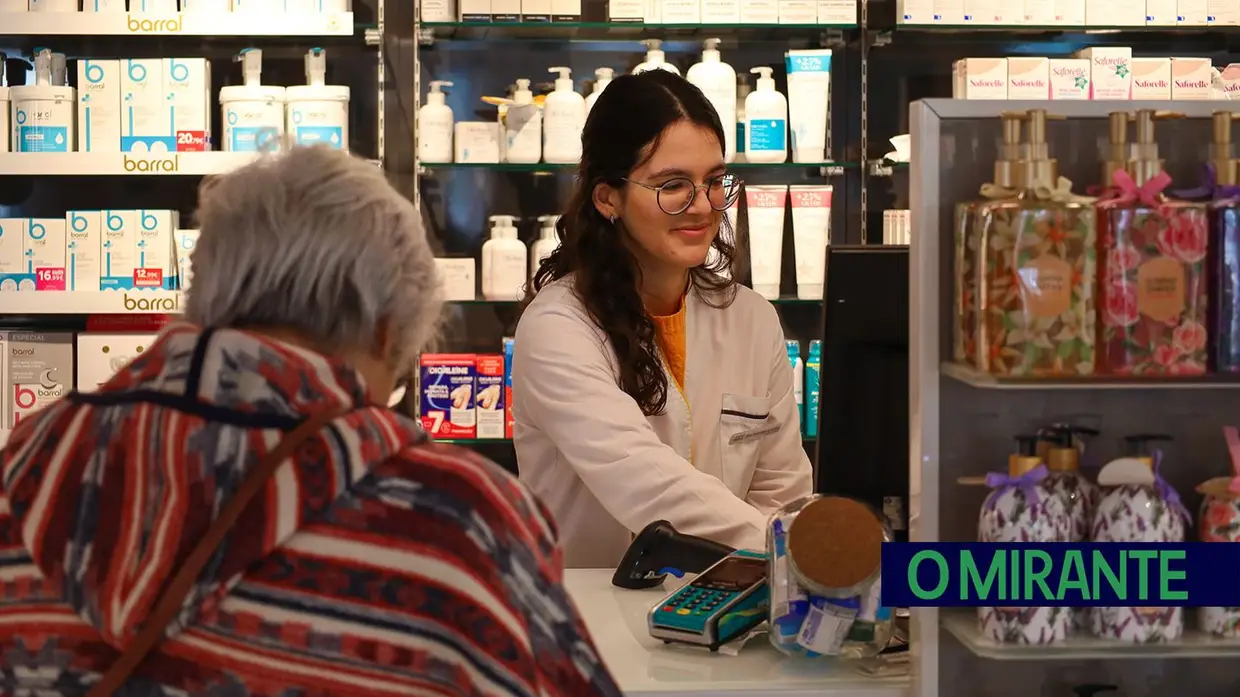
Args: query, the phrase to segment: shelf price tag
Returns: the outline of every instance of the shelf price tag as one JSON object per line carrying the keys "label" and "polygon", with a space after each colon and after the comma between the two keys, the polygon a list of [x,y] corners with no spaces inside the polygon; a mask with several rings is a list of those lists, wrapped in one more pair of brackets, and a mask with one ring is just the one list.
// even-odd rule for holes
{"label": "shelf price tag", "polygon": [[63,291],[67,289],[66,280],[66,273],[64,268],[38,268],[36,271],[36,290]]}
{"label": "shelf price tag", "polygon": [[161,269],[147,268],[136,268],[133,273],[133,284],[135,288],[161,288],[163,284],[163,273]]}

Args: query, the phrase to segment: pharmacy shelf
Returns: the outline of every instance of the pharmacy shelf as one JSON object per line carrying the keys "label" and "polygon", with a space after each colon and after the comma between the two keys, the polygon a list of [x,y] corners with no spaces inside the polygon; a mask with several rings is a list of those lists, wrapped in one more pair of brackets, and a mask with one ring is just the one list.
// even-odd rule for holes
{"label": "pharmacy shelf", "polygon": [[1060,379],[1004,378],[986,374],[971,367],[945,361],[939,368],[942,375],[980,389],[1018,390],[1139,390],[1194,389],[1240,389],[1240,376],[1215,375],[1195,377],[1154,378],[1084,377],[1077,379]]}
{"label": "pharmacy shelf", "polygon": [[[1087,635],[1071,637],[1061,643],[1049,646],[1036,646],[997,643],[983,636],[978,626],[976,609],[951,608],[941,611],[941,623],[950,633],[975,655],[985,659],[1022,661],[1135,659],[1146,660],[1173,658],[1188,659],[1211,658],[1240,658],[1240,639],[1222,639],[1188,628],[1178,642],[1163,644],[1138,644],[1120,643]],[[1191,619],[1194,611],[1186,608],[1187,619]]]}
{"label": "pharmacy shelf", "polygon": [[10,316],[59,315],[116,315],[139,314],[180,314],[180,292],[147,290],[127,291],[111,291],[21,291],[0,293],[0,315]]}
{"label": "pharmacy shelf", "polygon": [[253,162],[259,156],[253,153],[207,152],[165,153],[154,154],[69,152],[65,153],[0,153],[0,176],[144,176],[151,175],[174,176],[199,176],[226,173]]}
{"label": "pharmacy shelf", "polygon": [[525,22],[422,22],[418,25],[423,43],[430,43],[438,39],[471,40],[489,40],[504,39],[527,40],[586,41],[593,40],[636,41],[647,37],[651,31],[657,31],[659,37],[668,42],[680,40],[699,40],[704,37],[720,37],[755,40],[768,40],[775,38],[782,42],[816,41],[826,32],[851,30],[858,28],[856,22],[833,24],[647,24],[639,22],[565,22],[547,23]]}
{"label": "pharmacy shelf", "polygon": [[[437,163],[425,162],[419,164],[427,173],[432,174],[437,170],[450,171],[459,170],[532,173],[541,174],[571,173],[576,171],[577,163],[567,164],[539,163],[524,164],[518,163]],[[859,169],[859,163],[849,162],[825,161],[810,163],[760,163],[736,162],[728,164],[729,170],[755,171],[766,170],[777,170],[786,171],[808,169],[826,170],[827,175],[842,175],[845,170]]]}
{"label": "pharmacy shelf", "polygon": [[18,13],[0,13],[0,35],[9,36],[25,35],[36,36],[154,36],[158,37],[181,36],[236,37],[261,36],[349,36],[355,33],[353,13],[224,14],[198,13],[160,15],[117,13],[44,13],[22,12]]}

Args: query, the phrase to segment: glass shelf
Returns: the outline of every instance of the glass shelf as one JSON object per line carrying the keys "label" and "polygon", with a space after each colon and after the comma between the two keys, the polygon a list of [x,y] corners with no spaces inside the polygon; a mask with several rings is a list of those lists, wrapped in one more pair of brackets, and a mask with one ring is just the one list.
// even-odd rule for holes
{"label": "glass shelf", "polygon": [[[547,174],[570,173],[576,171],[576,163],[564,164],[538,163],[527,164],[515,163],[421,163],[421,167],[432,173],[437,170],[481,170],[501,172],[515,172],[539,174]],[[735,162],[728,165],[729,169],[753,171],[758,170],[775,170],[790,171],[802,169],[828,169],[828,175],[841,175],[844,170],[859,169],[858,163],[828,161],[817,163],[759,163]]]}
{"label": "glass shelf", "polygon": [[777,39],[783,41],[799,39],[816,40],[823,32],[856,29],[856,23],[838,24],[713,24],[703,25],[665,24],[649,25],[638,22],[583,22],[552,23],[520,22],[423,22],[418,25],[425,38],[465,40],[497,39],[595,41],[606,40],[635,41],[657,31],[659,37],[669,40],[711,37],[763,40]]}

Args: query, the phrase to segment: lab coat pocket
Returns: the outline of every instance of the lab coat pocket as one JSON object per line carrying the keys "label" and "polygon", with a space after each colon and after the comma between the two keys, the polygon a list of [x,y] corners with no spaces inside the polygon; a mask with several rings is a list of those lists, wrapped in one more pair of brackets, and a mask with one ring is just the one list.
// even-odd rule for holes
{"label": "lab coat pocket", "polygon": [[723,480],[734,494],[743,497],[747,492],[755,470],[762,443],[780,430],[781,424],[770,414],[770,398],[726,393],[723,395],[720,419],[720,431]]}

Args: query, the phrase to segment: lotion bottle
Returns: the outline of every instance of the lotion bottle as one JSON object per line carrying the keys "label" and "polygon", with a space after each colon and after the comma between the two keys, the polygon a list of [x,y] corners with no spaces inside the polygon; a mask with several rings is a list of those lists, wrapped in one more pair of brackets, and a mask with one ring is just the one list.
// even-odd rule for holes
{"label": "lotion bottle", "polygon": [[[1045,485],[1063,504],[1069,520],[1069,542],[1089,542],[1093,511],[1098,501],[1099,489],[1080,473],[1080,461],[1084,448],[1083,435],[1098,436],[1098,430],[1066,424],[1054,424],[1041,430],[1039,434],[1038,454],[1046,464],[1049,472]],[[1072,632],[1088,631],[1090,613],[1088,608],[1072,608]]]}
{"label": "lotion bottle", "polygon": [[491,237],[482,247],[482,292],[485,299],[493,301],[510,301],[519,300],[523,297],[525,281],[527,249],[518,239],[514,216],[496,215],[489,218],[492,223]]}
{"label": "lotion bottle", "polygon": [[801,433],[805,433],[804,390],[804,365],[799,341],[793,340],[786,340],[786,350],[793,369],[793,391],[799,417]]}
{"label": "lotion bottle", "polygon": [[530,274],[531,282],[542,262],[559,246],[556,227],[560,216],[556,215],[546,215],[537,217],[540,224],[539,238],[531,246],[531,255]]}
{"label": "lotion bottle", "polygon": [[580,161],[582,150],[581,138],[585,120],[585,99],[573,90],[573,83],[570,69],[566,67],[551,67],[548,72],[560,74],[555,81],[555,90],[546,97],[544,104],[544,134],[543,153],[546,163],[563,164],[574,164]]}
{"label": "lotion bottle", "polygon": [[[741,73],[738,77],[737,92],[737,104],[735,130],[736,162],[747,162],[745,155],[746,133],[746,116],[745,103],[751,91],[747,76]],[[722,125],[727,128],[727,124]]]}
{"label": "lotion bottle", "polygon": [[633,75],[652,70],[664,70],[680,76],[680,70],[672,64],[667,62],[665,54],[661,47],[663,42],[658,39],[646,39],[641,42],[647,49],[646,60],[633,69]]}
{"label": "lotion bottle", "polygon": [[446,95],[441,91],[443,87],[452,87],[453,83],[449,81],[431,81],[426,104],[419,109],[417,126],[418,154],[418,163],[451,163],[454,157],[453,142],[454,118],[453,111],[446,103]]}
{"label": "lotion bottle", "polygon": [[542,112],[534,102],[529,79],[516,79],[516,89],[512,92],[513,103],[504,110],[505,147],[504,158],[506,162],[524,164],[534,164],[539,162],[542,156],[543,120]]}
{"label": "lotion bottle", "polygon": [[287,119],[286,130],[293,145],[305,146],[322,145],[335,149],[348,150],[349,134],[349,112],[350,90],[348,86],[326,84],[326,52],[320,48],[311,48],[304,56],[306,86],[289,86],[286,90]]}
{"label": "lotion bottle", "polygon": [[286,88],[279,86],[261,84],[262,54],[261,49],[245,48],[236,56],[235,61],[242,64],[243,84],[225,86],[220,89],[219,100],[222,110],[223,138],[224,150],[232,152],[270,152],[280,150],[284,145],[286,118]]}
{"label": "lotion bottle", "polygon": [[[717,38],[704,39],[701,61],[690,67],[685,78],[700,89],[715,109],[722,124],[730,124],[736,121],[737,103],[737,77],[734,69],[722,61],[718,46],[722,41]],[[725,126],[725,162],[734,162],[736,152],[736,132]]]}
{"label": "lotion bottle", "polygon": [[755,91],[750,93],[745,99],[746,131],[746,143],[745,152],[747,162],[772,164],[785,162],[787,158],[787,99],[775,89],[772,67],[763,66],[752,68],[750,72],[759,75]]}
{"label": "lotion bottle", "polygon": [[599,96],[611,82],[614,76],[614,69],[607,67],[603,67],[595,70],[596,79],[591,94],[585,98],[585,107],[587,118]]}
{"label": "lotion bottle", "polygon": [[53,82],[56,60],[49,49],[39,49],[34,57],[35,79],[34,84],[10,87],[12,121],[12,151],[17,152],[74,152],[76,104],[74,88]]}

